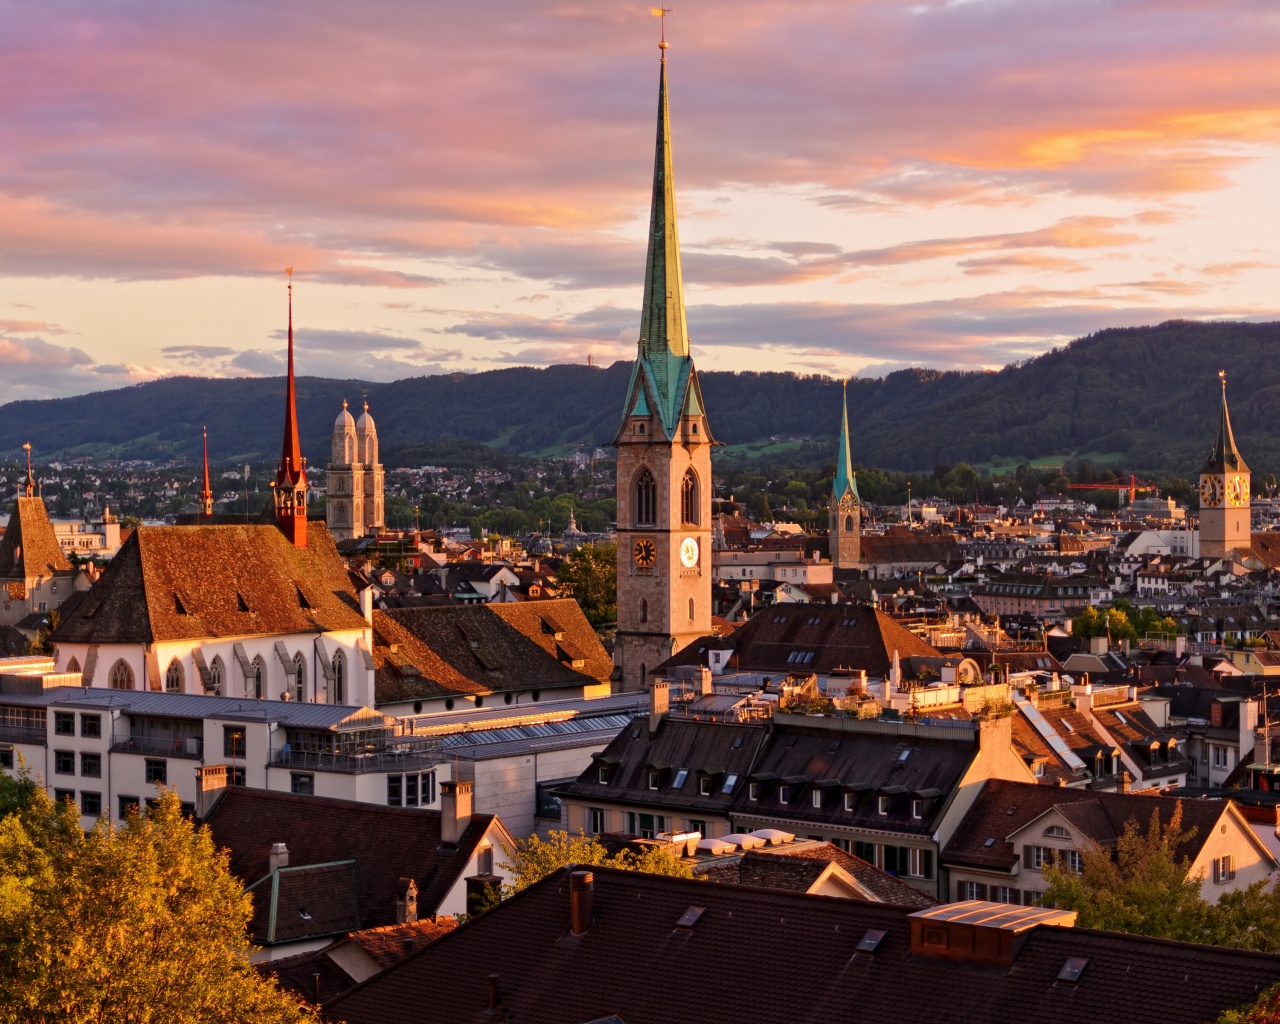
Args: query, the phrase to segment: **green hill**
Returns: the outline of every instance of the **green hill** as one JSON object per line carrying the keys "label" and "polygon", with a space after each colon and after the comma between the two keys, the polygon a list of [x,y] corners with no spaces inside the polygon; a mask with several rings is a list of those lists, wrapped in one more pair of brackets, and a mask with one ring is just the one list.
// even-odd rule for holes
{"label": "green hill", "polygon": [[[920,470],[958,461],[991,465],[1085,457],[1163,473],[1194,474],[1212,438],[1219,368],[1227,369],[1236,438],[1255,472],[1280,469],[1280,324],[1169,322],[1156,326],[1106,330],[995,373],[911,369],[848,384],[855,460],[882,468]],[[316,465],[328,462],[330,430],[344,396],[355,406],[366,395],[378,424],[386,464],[485,462],[607,444],[616,426],[630,366],[621,362],[605,368],[571,365],[413,378],[386,383],[299,378],[299,414],[305,452]],[[275,458],[281,431],[283,391],[280,379],[210,379],[175,377],[123,389],[64,399],[12,402],[0,408],[0,452],[12,454],[30,439],[41,460],[76,454],[144,458],[171,455],[198,456],[201,425],[209,425],[211,456],[218,462]],[[731,458],[762,452],[773,457],[822,458],[837,427],[841,385],[831,378],[783,373],[704,372],[701,377],[713,432]]]}

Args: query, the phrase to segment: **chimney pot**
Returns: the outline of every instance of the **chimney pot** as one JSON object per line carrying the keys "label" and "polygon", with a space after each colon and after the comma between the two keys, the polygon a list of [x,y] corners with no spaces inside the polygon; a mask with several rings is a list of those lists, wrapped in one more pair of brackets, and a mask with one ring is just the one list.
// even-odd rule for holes
{"label": "chimney pot", "polygon": [[403,949],[406,956],[410,954],[414,951],[415,941],[413,936],[408,936],[403,939]]}
{"label": "chimney pot", "polygon": [[496,1011],[500,1000],[500,975],[496,973],[492,973],[488,975],[488,1009],[491,1011]]}
{"label": "chimney pot", "polygon": [[580,870],[570,873],[570,933],[577,936],[584,934],[590,927],[593,915],[594,876],[591,871]]}
{"label": "chimney pot", "polygon": [[289,852],[286,844],[282,842],[272,844],[269,856],[269,870],[273,873],[280,869],[288,867],[289,863]]}
{"label": "chimney pot", "polygon": [[445,845],[456,846],[469,825],[472,814],[473,782],[454,779],[440,783],[441,805],[441,842]]}
{"label": "chimney pot", "polygon": [[669,706],[669,687],[667,682],[654,682],[651,686],[651,695],[649,717],[649,729],[651,734],[656,733],[660,720],[667,713]]}

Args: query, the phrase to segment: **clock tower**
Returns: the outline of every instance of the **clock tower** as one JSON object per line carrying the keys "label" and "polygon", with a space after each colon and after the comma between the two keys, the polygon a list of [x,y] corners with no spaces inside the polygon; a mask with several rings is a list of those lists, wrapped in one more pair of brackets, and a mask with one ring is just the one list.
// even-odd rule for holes
{"label": "clock tower", "polygon": [[1236,448],[1230,422],[1225,391],[1225,371],[1219,371],[1222,390],[1220,414],[1212,450],[1200,473],[1200,517],[1199,522],[1200,552],[1203,557],[1222,557],[1233,551],[1248,548],[1251,542],[1250,472]]}
{"label": "clock tower", "polygon": [[691,642],[711,632],[711,438],[688,340],[676,219],[664,46],[661,66],[654,181],[638,350],[626,394],[622,422],[613,443],[617,450],[618,623],[616,653],[623,691],[645,688],[649,671]]}

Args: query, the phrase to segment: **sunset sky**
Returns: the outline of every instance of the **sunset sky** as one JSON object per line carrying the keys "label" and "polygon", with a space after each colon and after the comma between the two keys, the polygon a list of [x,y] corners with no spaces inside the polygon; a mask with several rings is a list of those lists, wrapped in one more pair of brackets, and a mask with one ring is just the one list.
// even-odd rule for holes
{"label": "sunset sky", "polygon": [[[181,373],[240,377],[281,372],[286,266],[294,266],[300,373],[379,380],[456,370],[632,358],[638,328],[656,110],[658,24],[644,3],[414,0],[0,1],[0,400],[73,394]],[[1101,328],[1184,318],[1277,319],[1280,302],[1280,6],[1273,0],[837,0],[684,0],[667,22],[674,154],[690,335],[699,367],[875,375],[908,365],[972,369],[1003,365]]]}

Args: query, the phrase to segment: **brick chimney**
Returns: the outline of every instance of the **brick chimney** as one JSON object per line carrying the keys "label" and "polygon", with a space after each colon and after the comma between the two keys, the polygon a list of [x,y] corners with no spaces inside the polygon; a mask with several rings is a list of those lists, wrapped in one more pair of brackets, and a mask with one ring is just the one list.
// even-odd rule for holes
{"label": "brick chimney", "polygon": [[710,695],[713,691],[713,686],[712,673],[710,668],[706,666],[702,666],[699,670],[699,691],[700,695]]}
{"label": "brick chimney", "polygon": [[286,844],[282,842],[272,844],[270,851],[269,858],[269,870],[272,874],[281,869],[289,866],[289,852]]}
{"label": "brick chimney", "polygon": [[669,684],[665,682],[653,682],[650,691],[649,730],[651,735],[657,732],[660,721],[667,713],[669,706]]}
{"label": "brick chimney", "polygon": [[196,767],[196,818],[201,821],[206,819],[218,800],[226,790],[229,770],[227,765],[214,765],[200,766]]}
{"label": "brick chimney", "polygon": [[470,823],[472,814],[473,783],[469,781],[451,780],[440,783],[441,805],[441,845],[456,846]]}

